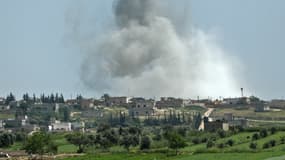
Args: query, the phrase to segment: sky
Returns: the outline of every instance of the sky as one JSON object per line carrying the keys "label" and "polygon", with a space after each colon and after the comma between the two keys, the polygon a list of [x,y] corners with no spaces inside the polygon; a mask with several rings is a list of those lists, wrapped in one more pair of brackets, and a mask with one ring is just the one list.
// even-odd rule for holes
{"label": "sky", "polygon": [[[42,93],[60,92],[69,97],[74,96],[78,93],[90,96],[96,95],[83,86],[80,80],[79,73],[82,57],[78,48],[74,47],[71,41],[72,37],[68,34],[71,28],[69,24],[74,19],[67,19],[69,14],[83,18],[88,24],[81,23],[84,29],[99,32],[109,25],[112,14],[112,10],[113,4],[112,0],[84,0],[80,1],[70,0],[63,0],[59,1],[55,0],[0,0],[0,66],[1,70],[0,83],[0,96],[4,96],[10,92],[16,93],[17,97],[26,92],[39,94]],[[207,32],[214,32],[217,37],[219,45],[226,49],[230,55],[236,57],[241,64],[242,70],[241,79],[243,79],[241,87],[245,87],[245,95],[255,95],[266,99],[279,98],[284,98],[285,94],[285,85],[283,85],[285,78],[284,70],[285,48],[284,42],[285,32],[285,1],[281,0],[250,0],[191,0],[191,6],[188,12],[193,26],[200,28]],[[177,4],[172,6],[177,10],[182,9],[183,5],[179,5],[180,1],[168,0]]]}

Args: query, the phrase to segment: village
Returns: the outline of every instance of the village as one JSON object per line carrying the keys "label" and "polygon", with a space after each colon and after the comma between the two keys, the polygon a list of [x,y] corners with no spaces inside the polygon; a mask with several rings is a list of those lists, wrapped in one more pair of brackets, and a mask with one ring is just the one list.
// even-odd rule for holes
{"label": "village", "polygon": [[[158,100],[151,99],[147,99],[140,97],[128,97],[124,96],[118,97],[114,97],[104,94],[100,99],[84,98],[80,95],[73,99],[68,99],[64,100],[63,96],[58,94],[47,96],[41,95],[40,98],[34,96],[30,98],[28,94],[24,94],[23,99],[17,101],[12,93],[5,98],[0,98],[0,127],[2,131],[7,131],[11,132],[24,131],[29,133],[39,130],[45,130],[51,132],[91,131],[100,123],[109,123],[112,125],[127,125],[133,119],[137,119],[148,124],[155,121],[159,125],[158,121],[174,118],[178,125],[190,125],[195,130],[215,131],[221,129],[226,131],[233,127],[240,127],[244,128],[252,126],[250,122],[268,122],[274,122],[279,121],[281,124],[284,120],[283,116],[272,118],[272,116],[267,117],[262,115],[271,113],[278,115],[283,113],[285,108],[285,100],[281,100],[263,101],[254,96],[248,97],[229,98],[210,100],[212,99],[186,99],[170,97],[162,97]],[[173,125],[172,121],[165,121],[164,124],[168,123]]]}

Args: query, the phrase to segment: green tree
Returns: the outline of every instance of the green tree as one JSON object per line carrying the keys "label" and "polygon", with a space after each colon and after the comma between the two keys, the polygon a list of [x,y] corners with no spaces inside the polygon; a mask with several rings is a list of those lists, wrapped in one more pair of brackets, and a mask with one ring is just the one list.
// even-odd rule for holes
{"label": "green tree", "polygon": [[258,133],[254,133],[252,136],[252,140],[258,140],[259,138],[259,134]]}
{"label": "green tree", "polygon": [[66,135],[66,137],[67,141],[77,146],[78,146],[77,154],[78,153],[83,153],[85,149],[88,144],[92,144],[94,142],[90,141],[90,140],[88,136],[82,133],[77,132],[77,133],[70,134]]}
{"label": "green tree", "polygon": [[149,137],[147,136],[143,136],[141,139],[140,148],[141,150],[150,149],[151,141]]}
{"label": "green tree", "polygon": [[234,140],[230,139],[226,142],[227,145],[232,146],[234,145]]}
{"label": "green tree", "polygon": [[165,138],[166,138],[166,139],[168,142],[168,147],[175,150],[175,154],[177,155],[178,153],[178,149],[186,147],[187,145],[185,141],[182,137],[182,136],[177,133],[176,131],[171,131],[173,132],[168,133]]}
{"label": "green tree", "polygon": [[270,130],[271,134],[275,134],[277,131],[278,130],[274,127],[273,126]]}
{"label": "green tree", "polygon": [[117,145],[119,141],[119,137],[118,133],[108,125],[104,124],[102,124],[98,126],[96,138],[96,144],[98,144],[101,148],[106,149],[107,149],[112,146],[115,145]]}
{"label": "green tree", "polygon": [[259,134],[260,136],[260,137],[264,138],[268,136],[267,130],[266,129],[262,129]]}
{"label": "green tree", "polygon": [[12,102],[16,100],[14,95],[11,93],[6,97],[5,104],[7,105],[11,104],[9,103]]}
{"label": "green tree", "polygon": [[251,142],[249,146],[251,149],[256,149],[257,147],[257,143]]}
{"label": "green tree", "polygon": [[1,133],[0,136],[0,146],[1,148],[5,147],[9,147],[9,146],[13,145],[15,139],[14,135],[13,135],[9,133]]}
{"label": "green tree", "polygon": [[215,144],[213,140],[208,140],[206,146],[208,148],[210,148],[214,146]]}
{"label": "green tree", "polygon": [[[28,137],[26,143],[25,141],[24,147],[23,147],[25,151],[29,154],[37,154],[42,155],[45,153],[56,153],[57,151],[57,147],[53,142],[49,135],[43,132],[37,132],[30,136]],[[52,146],[54,147],[51,147]]]}

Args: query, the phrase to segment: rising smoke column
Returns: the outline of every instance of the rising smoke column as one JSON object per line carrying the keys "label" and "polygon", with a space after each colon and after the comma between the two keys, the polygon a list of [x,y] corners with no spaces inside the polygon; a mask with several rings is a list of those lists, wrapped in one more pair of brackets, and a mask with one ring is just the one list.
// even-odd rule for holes
{"label": "rising smoke column", "polygon": [[106,92],[115,95],[126,95],[151,97],[156,96],[194,97],[199,96],[236,96],[239,86],[234,76],[235,70],[233,62],[215,42],[213,37],[198,29],[191,28],[191,34],[179,35],[179,28],[169,16],[162,13],[161,0],[118,0],[114,2],[114,16],[116,25],[113,30],[107,32],[95,39],[90,40],[83,45],[79,45],[82,51],[86,53],[81,69],[81,77],[82,81],[86,87],[101,94]]}

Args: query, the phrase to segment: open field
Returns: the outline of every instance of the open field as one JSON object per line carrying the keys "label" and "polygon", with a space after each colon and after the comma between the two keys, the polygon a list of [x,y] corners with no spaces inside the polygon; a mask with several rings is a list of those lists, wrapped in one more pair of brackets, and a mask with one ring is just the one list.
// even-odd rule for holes
{"label": "open field", "polygon": [[[163,153],[159,153],[153,150],[148,153],[144,153],[137,151],[134,147],[129,154],[122,148],[113,148],[110,153],[101,153],[89,154],[81,157],[67,158],[70,159],[76,159],[103,160],[119,160],[123,159],[128,160],[186,160],[190,159],[193,160],[241,160],[239,159],[248,160],[264,160],[269,158],[282,156],[285,155],[285,144],[281,144],[278,142],[275,147],[273,147],[266,149],[262,148],[263,144],[273,139],[277,141],[282,137],[285,136],[285,132],[278,132],[272,135],[268,135],[267,137],[259,139],[253,142],[257,143],[257,148],[253,150],[249,148],[249,144],[253,141],[251,138],[253,134],[258,132],[243,132],[229,137],[223,138],[216,140],[215,144],[225,143],[230,139],[234,141],[234,146],[225,146],[224,148],[220,148],[216,146],[212,148],[207,149],[206,143],[198,144],[189,143],[188,146],[180,150],[178,156],[167,156],[167,152]],[[277,157],[276,160],[280,160]],[[172,154],[171,150],[169,153]]]}
{"label": "open field", "polygon": [[[215,140],[215,144],[213,147],[207,148],[205,143],[194,144],[191,140],[187,140],[188,145],[184,148],[179,150],[179,156],[174,156],[173,150],[168,150],[164,143],[157,141],[153,141],[152,145],[152,149],[145,152],[140,151],[138,147],[131,147],[129,152],[120,146],[115,146],[110,148],[108,152],[92,147],[88,148],[86,155],[82,155],[77,157],[70,158],[64,158],[67,160],[84,160],[86,159],[93,160],[162,160],[213,160],[219,159],[220,160],[267,160],[268,158],[279,157],[271,160],[279,160],[284,159],[285,152],[285,144],[280,140],[285,137],[285,131],[279,131],[273,134],[268,131],[268,136],[262,138],[262,137],[256,140],[252,141],[252,135],[260,132],[243,132],[231,135],[224,138],[219,138]],[[67,156],[72,155],[76,152],[78,148],[72,144],[65,140],[65,133],[52,134],[52,138],[58,146],[58,154],[62,154]],[[21,150],[22,144],[16,143],[5,150],[10,151],[17,151]],[[274,146],[267,148],[263,148],[264,144],[270,141],[275,139],[276,143]],[[214,133],[208,133],[202,132],[199,134],[199,138],[208,137],[213,136]],[[225,145],[219,148],[219,144],[226,144],[229,140],[233,140],[233,146]],[[252,149],[248,146],[253,142],[257,144],[256,149]],[[194,135],[189,137],[197,137]],[[64,159],[63,157],[58,159]]]}
{"label": "open field", "polygon": [[[114,154],[110,154],[90,155],[83,156],[81,157],[67,158],[64,160],[242,160],[265,160],[269,158],[276,157],[278,157],[284,154],[283,152],[263,152],[261,153],[209,153],[193,155],[187,155],[171,156],[167,156],[164,154]],[[278,159],[276,158],[276,160],[280,160]]]}
{"label": "open field", "polygon": [[0,119],[14,119],[15,117],[15,115],[14,114],[10,114],[0,113]]}

